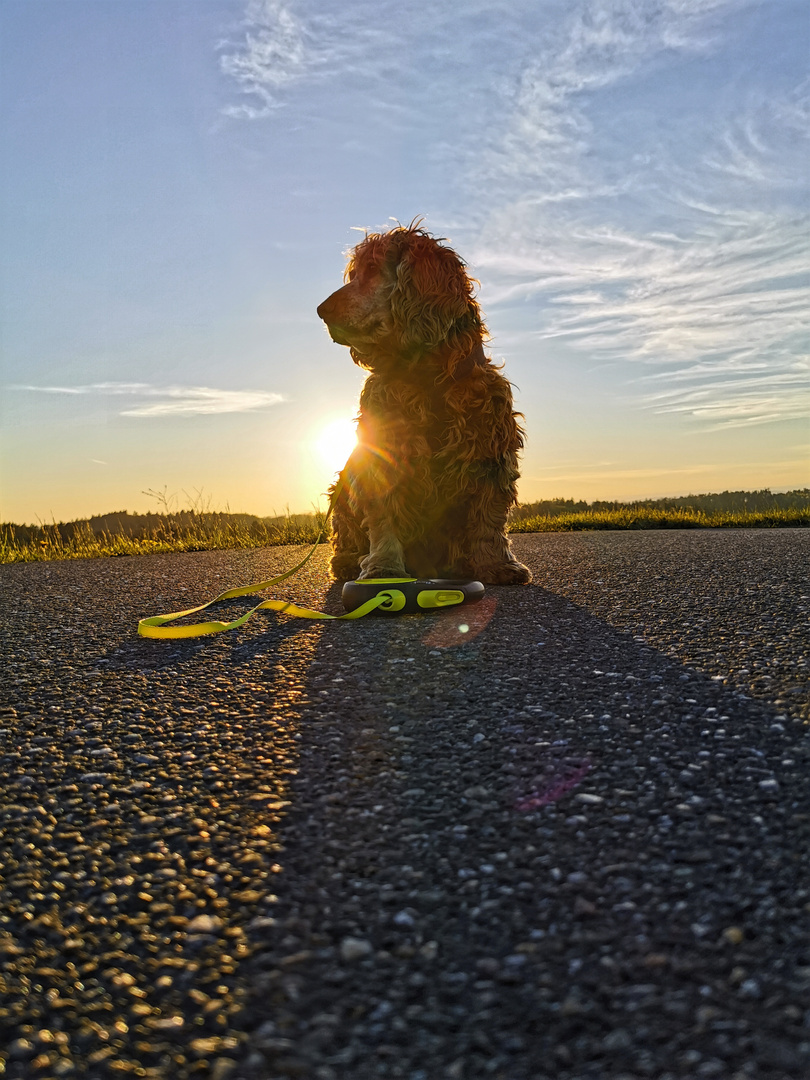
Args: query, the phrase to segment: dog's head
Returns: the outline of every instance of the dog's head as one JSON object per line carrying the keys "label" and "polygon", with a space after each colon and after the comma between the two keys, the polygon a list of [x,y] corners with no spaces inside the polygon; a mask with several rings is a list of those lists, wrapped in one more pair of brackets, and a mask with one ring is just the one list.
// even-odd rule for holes
{"label": "dog's head", "polygon": [[349,346],[355,363],[372,370],[390,371],[414,368],[427,357],[440,369],[438,374],[458,378],[487,363],[481,343],[487,332],[473,293],[475,282],[467,274],[459,255],[414,223],[382,233],[371,233],[351,251],[345,273],[346,284],[318,307],[318,315],[323,319],[334,342]]}

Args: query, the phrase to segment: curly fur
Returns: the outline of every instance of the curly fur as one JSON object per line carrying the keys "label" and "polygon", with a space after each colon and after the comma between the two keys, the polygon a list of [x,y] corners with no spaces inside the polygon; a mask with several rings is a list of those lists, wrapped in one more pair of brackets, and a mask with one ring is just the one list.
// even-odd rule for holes
{"label": "curly fur", "polygon": [[360,396],[358,443],[343,471],[344,486],[333,512],[333,573],[338,580],[414,575],[421,577],[474,578],[493,585],[529,582],[531,574],[512,554],[505,530],[508,511],[516,500],[517,456],[524,443],[509,383],[485,355],[482,344],[488,335],[473,291],[475,285],[457,254],[415,223],[368,236],[350,252],[343,286],[317,308],[335,342],[349,347],[353,361],[370,372]]}

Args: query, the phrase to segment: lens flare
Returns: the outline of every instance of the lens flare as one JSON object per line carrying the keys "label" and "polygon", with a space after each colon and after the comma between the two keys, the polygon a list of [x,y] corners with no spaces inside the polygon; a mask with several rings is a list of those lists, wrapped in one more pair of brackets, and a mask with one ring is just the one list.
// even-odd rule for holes
{"label": "lens flare", "polygon": [[519,812],[529,812],[554,803],[576,787],[591,769],[591,762],[586,758],[580,760],[548,761],[546,775],[539,779],[536,789],[528,794],[517,799],[514,808]]}
{"label": "lens flare", "polygon": [[331,421],[322,428],[316,438],[314,444],[318,455],[325,465],[332,471],[336,472],[342,469],[357,443],[355,422],[351,420],[340,418]]}
{"label": "lens flare", "polygon": [[495,597],[486,595],[478,602],[464,606],[464,622],[459,622],[459,616],[451,609],[430,619],[430,625],[423,639],[423,644],[429,648],[448,648],[468,643],[484,630],[491,620],[497,605]]}

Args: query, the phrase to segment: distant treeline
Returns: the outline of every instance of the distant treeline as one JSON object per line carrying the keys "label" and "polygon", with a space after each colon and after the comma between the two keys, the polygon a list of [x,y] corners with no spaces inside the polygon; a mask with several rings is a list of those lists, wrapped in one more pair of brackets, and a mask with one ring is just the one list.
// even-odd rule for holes
{"label": "distant treeline", "polygon": [[[119,511],[74,521],[36,525],[0,524],[0,544],[25,545],[71,545],[78,541],[85,545],[94,538],[122,538],[166,542],[194,537],[231,537],[247,544],[312,542],[323,520],[322,515],[294,514],[266,517],[242,513],[200,511],[193,509],[173,512],[137,514]],[[792,510],[810,511],[810,488],[776,494],[764,489],[757,491],[729,491],[672,498],[627,502],[597,500],[593,502],[560,498],[524,504],[515,509],[512,520],[514,525],[536,518],[553,518],[567,515],[630,511],[691,511],[708,515],[730,514],[752,514]]]}
{"label": "distant treeline", "polygon": [[773,493],[768,489],[753,491],[728,491],[669,498],[628,502],[598,500],[591,502],[580,500],[557,498],[524,504],[515,509],[513,520],[518,521],[535,517],[553,517],[578,513],[632,510],[669,510],[674,511],[691,510],[705,514],[720,513],[752,514],[780,510],[810,510],[810,487],[782,493]]}
{"label": "distant treeline", "polygon": [[85,537],[89,534],[95,537],[121,536],[139,540],[159,535],[166,538],[183,536],[198,532],[208,533],[221,529],[237,530],[244,535],[253,535],[258,539],[264,539],[268,532],[282,528],[289,529],[290,524],[311,525],[314,514],[304,514],[264,517],[242,513],[183,511],[160,513],[132,514],[125,510],[73,521],[38,525],[22,525],[0,524],[0,537],[6,538],[11,534],[17,544],[57,540],[67,544],[80,536]]}

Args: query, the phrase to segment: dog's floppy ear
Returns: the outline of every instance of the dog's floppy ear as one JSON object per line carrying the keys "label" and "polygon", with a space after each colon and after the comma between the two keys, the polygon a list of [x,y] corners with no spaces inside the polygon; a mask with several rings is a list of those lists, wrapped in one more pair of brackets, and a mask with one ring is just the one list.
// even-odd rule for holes
{"label": "dog's floppy ear", "polygon": [[447,342],[458,323],[480,323],[477,306],[471,296],[472,284],[461,262],[453,251],[438,244],[432,237],[412,231],[399,249],[395,285],[390,297],[391,310],[401,345],[406,353],[417,355],[433,350]]}

